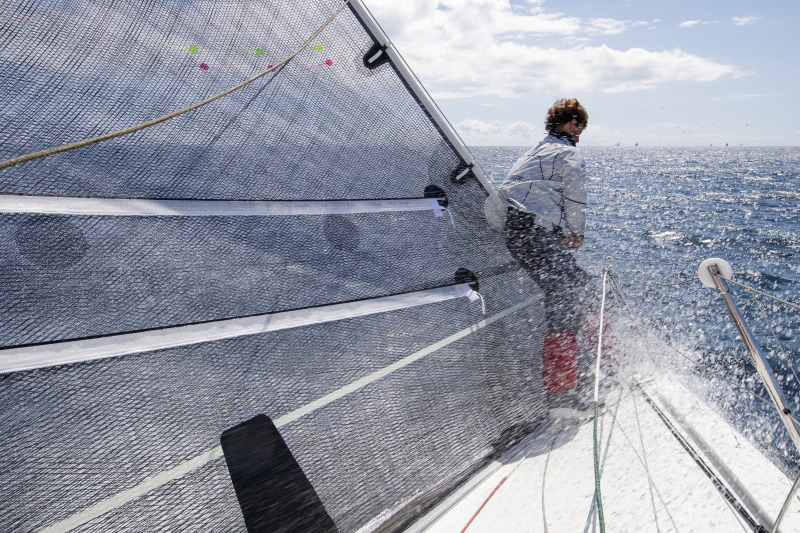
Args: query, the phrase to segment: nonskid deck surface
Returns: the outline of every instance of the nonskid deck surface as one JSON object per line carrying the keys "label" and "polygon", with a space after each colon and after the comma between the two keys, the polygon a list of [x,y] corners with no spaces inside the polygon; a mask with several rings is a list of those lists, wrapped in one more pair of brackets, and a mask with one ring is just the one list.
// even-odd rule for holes
{"label": "nonskid deck surface", "polygon": [[[754,530],[733,506],[740,504],[751,517],[769,531],[791,487],[791,482],[766,458],[727,423],[672,379],[662,379],[639,388],[621,385],[608,392],[598,427],[601,468],[601,495],[606,531],[625,532],[729,532]],[[552,418],[549,423],[476,477],[409,529],[413,532],[571,532],[600,530],[593,502],[594,492],[593,419]],[[715,478],[734,496],[734,503],[729,502],[673,434],[646,398],[650,399],[694,450]],[[800,531],[800,500],[795,498],[779,530],[783,532]]]}

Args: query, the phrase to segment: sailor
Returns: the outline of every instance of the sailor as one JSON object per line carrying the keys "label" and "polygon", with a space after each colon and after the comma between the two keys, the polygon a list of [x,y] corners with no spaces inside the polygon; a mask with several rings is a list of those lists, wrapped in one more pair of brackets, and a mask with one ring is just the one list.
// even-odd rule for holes
{"label": "sailor", "polygon": [[548,111],[545,122],[548,135],[540,143],[523,154],[512,167],[501,188],[509,206],[505,222],[506,244],[511,253],[543,290],[548,332],[544,340],[543,353],[543,382],[549,397],[551,406],[573,406],[586,403],[580,400],[580,382],[587,381],[590,365],[578,360],[578,336],[586,307],[594,300],[589,276],[579,267],[570,251],[579,249],[584,241],[586,217],[585,162],[576,145],[588,122],[588,112],[575,98],[558,100]]}

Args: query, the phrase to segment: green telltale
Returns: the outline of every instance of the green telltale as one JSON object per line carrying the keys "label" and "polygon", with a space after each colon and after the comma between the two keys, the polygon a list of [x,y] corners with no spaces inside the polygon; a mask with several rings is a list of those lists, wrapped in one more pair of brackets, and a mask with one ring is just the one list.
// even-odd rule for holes
{"label": "green telltale", "polygon": [[198,48],[196,46],[192,45],[189,47],[189,51],[193,53],[198,53]]}

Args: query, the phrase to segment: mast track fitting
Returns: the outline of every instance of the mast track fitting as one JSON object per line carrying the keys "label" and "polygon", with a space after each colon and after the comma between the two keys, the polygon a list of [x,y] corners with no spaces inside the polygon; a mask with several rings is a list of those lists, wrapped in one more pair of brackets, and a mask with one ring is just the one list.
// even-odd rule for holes
{"label": "mast track fitting", "polygon": [[383,45],[377,42],[376,41],[363,57],[363,62],[365,67],[371,70],[373,70],[386,63],[392,61],[387,52],[388,43]]}
{"label": "mast track fitting", "polygon": [[456,168],[451,175],[451,181],[454,183],[463,183],[467,177],[474,174],[473,170],[475,165],[462,162]]}

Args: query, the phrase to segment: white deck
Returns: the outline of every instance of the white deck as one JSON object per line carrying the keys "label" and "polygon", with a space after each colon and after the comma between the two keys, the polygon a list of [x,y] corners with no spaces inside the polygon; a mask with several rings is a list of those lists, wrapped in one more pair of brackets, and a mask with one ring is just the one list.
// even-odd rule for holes
{"label": "white deck", "polygon": [[[733,508],[662,421],[640,391],[635,393],[625,385],[608,392],[599,427],[601,463],[606,456],[600,485],[607,532],[732,532],[753,530]],[[594,491],[593,420],[553,419],[542,430],[533,434],[411,527],[408,531],[460,533],[469,522],[468,532],[563,532],[600,531],[595,512],[590,514]],[[757,522],[769,531],[790,489],[792,483],[741,435],[672,379],[644,384],[645,391],[716,475]],[[779,530],[783,532],[800,532],[800,501],[796,497]]]}

